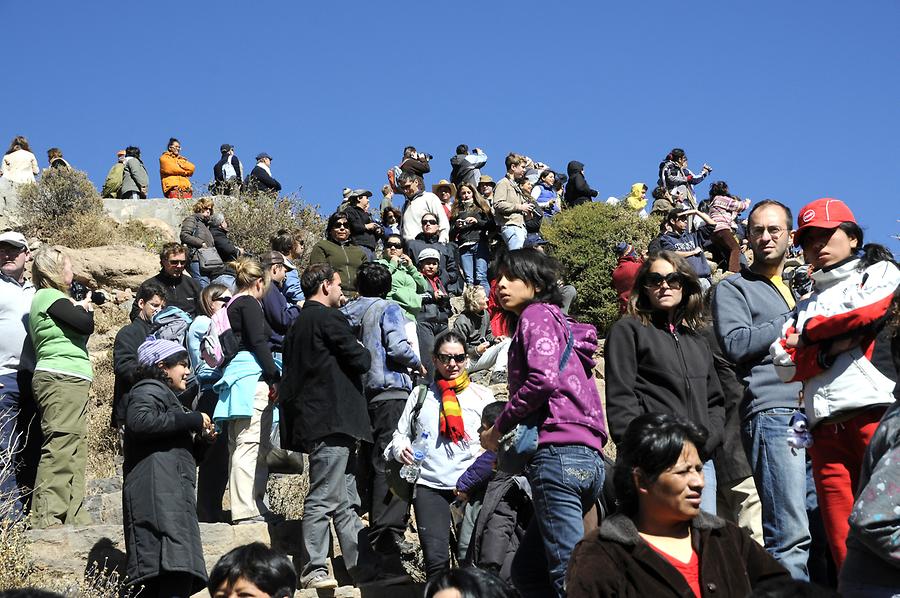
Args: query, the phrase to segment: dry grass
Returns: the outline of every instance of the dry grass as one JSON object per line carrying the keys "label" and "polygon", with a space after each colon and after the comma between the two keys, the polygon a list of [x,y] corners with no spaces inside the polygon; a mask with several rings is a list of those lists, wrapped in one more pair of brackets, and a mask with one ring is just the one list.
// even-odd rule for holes
{"label": "dry grass", "polygon": [[110,427],[114,378],[111,351],[107,350],[93,356],[92,363],[94,371],[94,378],[91,388],[88,409],[88,455],[86,471],[86,479],[106,478],[117,475],[117,463],[119,454],[117,433]]}
{"label": "dry grass", "polygon": [[303,474],[291,475],[271,475],[268,482],[267,491],[270,507],[274,512],[283,516],[289,520],[298,520],[302,518],[304,501],[309,489],[309,482],[308,475],[305,471]]}

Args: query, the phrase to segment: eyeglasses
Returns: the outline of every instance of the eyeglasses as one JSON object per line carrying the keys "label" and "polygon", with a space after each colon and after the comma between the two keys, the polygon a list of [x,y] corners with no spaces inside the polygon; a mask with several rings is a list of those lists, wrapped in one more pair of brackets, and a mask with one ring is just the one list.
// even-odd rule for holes
{"label": "eyeglasses", "polygon": [[644,283],[644,287],[650,289],[659,288],[664,281],[670,289],[678,290],[682,288],[684,281],[684,276],[680,273],[676,272],[672,272],[664,276],[658,273],[649,273],[646,278]]}
{"label": "eyeglasses", "polygon": [[180,265],[184,266],[187,262],[186,260],[173,260],[169,259],[168,262],[171,265],[175,266]]}
{"label": "eyeglasses", "polygon": [[437,225],[438,223],[438,221],[434,220],[422,220],[422,224],[423,226],[428,225]]}
{"label": "eyeglasses", "polygon": [[402,249],[402,244],[400,243],[388,243],[387,242],[386,247],[390,249]]}
{"label": "eyeglasses", "polygon": [[451,361],[460,364],[464,363],[467,357],[465,353],[461,354],[457,354],[453,355],[449,354],[440,354],[436,355],[437,359],[444,365],[449,365]]}
{"label": "eyeglasses", "polygon": [[761,226],[754,226],[749,229],[749,233],[751,237],[760,238],[766,232],[768,232],[770,237],[774,240],[778,238],[788,230],[784,227],[774,226],[765,227]]}
{"label": "eyeglasses", "polygon": [[346,222],[338,222],[333,225],[333,229],[339,229],[343,228],[344,229],[348,229],[348,223]]}

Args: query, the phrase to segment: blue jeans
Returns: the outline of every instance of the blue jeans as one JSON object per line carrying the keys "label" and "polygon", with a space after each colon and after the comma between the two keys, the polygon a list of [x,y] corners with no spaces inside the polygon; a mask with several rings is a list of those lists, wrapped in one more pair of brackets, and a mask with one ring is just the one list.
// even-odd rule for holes
{"label": "blue jeans", "polygon": [[487,275],[489,255],[489,250],[486,242],[480,242],[464,248],[460,248],[460,260],[465,280],[467,285],[479,284],[484,288],[486,297],[490,295],[490,288]]}
{"label": "blue jeans", "polygon": [[0,514],[11,519],[17,519],[21,517],[23,508],[17,474],[19,463],[19,452],[22,447],[22,440],[19,426],[17,426],[20,409],[20,395],[16,373],[0,376],[0,382],[3,386],[0,390],[0,492],[4,498],[14,499],[9,513]]}
{"label": "blue jeans", "polygon": [[506,225],[501,228],[501,235],[509,250],[515,250],[523,247],[526,236],[526,230],[523,225]]}
{"label": "blue jeans", "polygon": [[512,569],[513,583],[523,598],[545,598],[551,596],[564,597],[566,568],[575,545],[584,535],[583,516],[593,505],[601,492],[605,474],[603,461],[597,451],[581,445],[565,446],[540,446],[525,472],[532,489],[534,515],[514,558]]}
{"label": "blue jeans", "polygon": [[188,265],[191,276],[193,278],[197,281],[201,288],[201,289],[205,288],[210,285],[210,280],[208,277],[201,274],[200,269],[199,261],[190,261]]}
{"label": "blue jeans", "polygon": [[787,430],[794,410],[790,408],[774,408],[754,415],[742,424],[742,440],[754,476],[762,507],[762,519],[765,548],[796,580],[809,581],[808,563],[811,540],[809,518],[807,512],[807,488],[808,482],[805,449],[791,449],[787,443]]}

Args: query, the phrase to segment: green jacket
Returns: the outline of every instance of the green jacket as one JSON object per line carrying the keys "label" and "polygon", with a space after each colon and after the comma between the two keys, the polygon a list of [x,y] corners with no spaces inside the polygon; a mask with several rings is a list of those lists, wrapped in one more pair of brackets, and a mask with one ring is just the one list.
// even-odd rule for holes
{"label": "green jacket", "polygon": [[328,239],[322,239],[313,246],[309,260],[309,264],[322,263],[329,264],[336,273],[340,274],[343,290],[356,292],[356,276],[359,266],[367,261],[367,256],[360,247],[348,243],[343,245],[338,244]]}
{"label": "green jacket", "polygon": [[391,291],[386,298],[399,304],[404,311],[404,315],[411,321],[415,321],[416,317],[422,306],[422,294],[426,292],[427,283],[424,277],[414,266],[388,260],[381,259],[376,261],[389,269],[392,279]]}
{"label": "green jacket", "polygon": [[122,186],[124,167],[123,163],[117,162],[108,172],[101,194],[101,198],[118,198],[118,196]]}
{"label": "green jacket", "polygon": [[61,327],[48,313],[50,306],[58,300],[66,297],[60,290],[45,288],[36,292],[33,299],[29,319],[29,329],[37,360],[35,370],[48,371],[70,375],[92,381],[92,369],[86,345],[89,335],[82,335],[67,327]]}

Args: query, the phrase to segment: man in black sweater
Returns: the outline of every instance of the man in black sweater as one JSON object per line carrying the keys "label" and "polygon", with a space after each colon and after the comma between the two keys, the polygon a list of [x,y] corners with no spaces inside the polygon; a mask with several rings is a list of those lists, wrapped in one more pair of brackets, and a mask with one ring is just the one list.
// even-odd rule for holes
{"label": "man in black sweater", "polygon": [[345,477],[348,462],[353,456],[358,441],[373,442],[361,376],[370,369],[371,361],[369,351],[359,343],[346,317],[338,310],[343,298],[340,275],[327,264],[313,264],[303,272],[300,283],[307,300],[284,340],[284,378],[280,389],[282,437],[283,448],[307,452],[309,456],[309,492],[306,498],[302,528],[306,560],[300,573],[301,587],[320,589],[337,587],[337,581],[328,574],[327,559],[331,541],[329,519],[333,520],[347,570],[358,584],[377,577],[376,555],[372,552],[366,529],[352,508],[348,496],[349,481]]}
{"label": "man in black sweater", "polygon": [[152,278],[139,287],[135,301],[139,311],[133,321],[120,329],[115,338],[113,350],[113,356],[115,380],[111,424],[114,429],[124,425],[124,411],[125,403],[122,399],[135,383],[138,366],[138,348],[146,339],[152,329],[152,317],[165,306],[166,289]]}
{"label": "man in black sweater", "polygon": [[272,158],[267,153],[263,152],[256,156],[257,164],[248,176],[247,182],[247,186],[252,189],[256,189],[262,192],[277,194],[282,188],[280,183],[271,176],[271,166]]}
{"label": "man in black sweater", "polygon": [[[164,244],[160,252],[161,271],[156,275],[148,279],[145,283],[153,281],[163,286],[166,292],[165,299],[167,304],[180,308],[192,318],[196,316],[200,300],[201,289],[199,283],[189,276],[184,276],[184,269],[187,262],[185,247],[179,243],[171,242]],[[132,321],[139,315],[140,309],[136,298],[129,316]]]}

